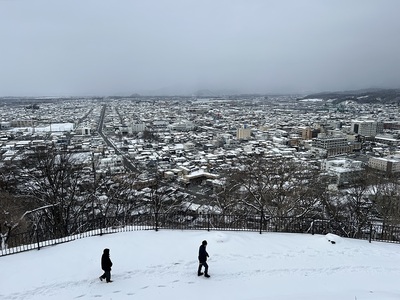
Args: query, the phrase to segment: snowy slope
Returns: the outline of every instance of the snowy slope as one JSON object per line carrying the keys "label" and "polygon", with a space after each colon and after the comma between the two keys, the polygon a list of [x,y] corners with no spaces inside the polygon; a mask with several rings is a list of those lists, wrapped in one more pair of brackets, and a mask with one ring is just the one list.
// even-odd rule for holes
{"label": "snowy slope", "polygon": [[[286,300],[292,299],[301,300],[355,300],[374,299],[379,300],[400,299],[400,245],[347,239],[332,235],[317,235],[273,233],[262,234],[245,232],[172,231],[163,230],[158,232],[150,231],[138,231],[92,237],[41,249],[0,258],[0,299],[147,299],[203,299],[241,299],[258,300],[263,299]],[[197,249],[205,238],[208,242],[209,264],[211,278],[197,277]],[[112,283],[101,282],[98,278],[102,273],[100,266],[100,258],[104,248],[110,248],[110,256],[113,262]]]}

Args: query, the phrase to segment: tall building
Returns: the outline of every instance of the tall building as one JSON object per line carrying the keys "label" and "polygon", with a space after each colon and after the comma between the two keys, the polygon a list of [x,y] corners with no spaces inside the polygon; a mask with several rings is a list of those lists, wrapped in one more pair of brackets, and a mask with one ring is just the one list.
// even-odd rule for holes
{"label": "tall building", "polygon": [[237,136],[236,134],[237,139],[247,139],[251,137],[251,129],[249,128],[246,125],[242,126],[243,127],[237,129]]}
{"label": "tall building", "polygon": [[383,124],[384,123],[371,120],[365,120],[361,121],[357,120],[355,120],[351,122],[351,131],[360,135],[373,137],[377,135],[378,133],[382,133],[383,131]]}
{"label": "tall building", "polygon": [[313,129],[309,127],[305,127],[307,128],[303,128],[301,134],[302,132],[302,139],[305,140],[310,140],[317,137],[318,135],[321,131],[320,129]]}

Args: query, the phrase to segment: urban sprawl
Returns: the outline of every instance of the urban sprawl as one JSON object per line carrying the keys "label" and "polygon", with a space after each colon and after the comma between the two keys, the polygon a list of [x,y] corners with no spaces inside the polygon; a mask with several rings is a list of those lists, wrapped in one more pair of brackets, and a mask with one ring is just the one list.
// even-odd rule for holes
{"label": "urban sprawl", "polygon": [[[112,212],[117,215],[127,200],[141,198],[142,203],[125,209],[124,213],[165,212],[178,203],[180,210],[203,212],[238,212],[247,206],[252,212],[261,212],[266,215],[289,216],[315,216],[331,218],[350,217],[362,224],[370,217],[384,217],[393,221],[399,215],[393,204],[382,204],[389,193],[380,187],[389,185],[389,181],[375,182],[372,190],[370,182],[359,183],[373,172],[376,178],[394,178],[400,171],[399,131],[400,124],[398,103],[361,103],[355,98],[342,101],[294,96],[273,96],[247,95],[220,97],[144,97],[135,95],[130,97],[39,98],[1,99],[1,143],[2,189],[15,195],[19,193],[37,200],[29,212],[23,209],[17,217],[48,219],[52,224],[73,219],[77,211],[84,212],[86,219]],[[71,188],[71,178],[62,180],[61,187],[53,188],[56,175],[37,171],[33,166],[23,162],[35,153],[49,150],[70,154],[79,165],[76,188]],[[23,180],[16,183],[17,192],[3,182],[10,180],[11,165],[26,169]],[[61,207],[61,200],[70,199],[75,208],[67,210]],[[83,182],[100,182],[101,178],[109,178],[96,188],[92,185],[84,187]],[[293,169],[277,170],[290,161],[298,166]],[[129,188],[134,194],[120,188],[131,174]],[[9,232],[19,222],[7,220]],[[280,164],[268,169],[262,167],[274,161]],[[110,182],[119,182],[119,190],[110,188]],[[374,201],[381,204],[373,206],[371,195],[379,195]],[[310,170],[317,171],[319,176],[311,178]],[[325,202],[320,199],[329,194],[331,200]],[[117,197],[125,199],[123,205],[116,201]],[[64,232],[68,235],[70,225],[65,225]],[[357,189],[362,187],[363,195],[357,195]],[[315,187],[325,184],[324,190]],[[345,201],[353,202],[346,208]],[[228,198],[228,186],[232,193]],[[270,178],[266,173],[275,173]]]}

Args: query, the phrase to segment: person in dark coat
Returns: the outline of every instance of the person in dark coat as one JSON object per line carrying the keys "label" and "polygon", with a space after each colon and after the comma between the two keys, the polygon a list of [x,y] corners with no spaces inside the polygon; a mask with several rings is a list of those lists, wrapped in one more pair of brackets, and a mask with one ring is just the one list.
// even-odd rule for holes
{"label": "person in dark coat", "polygon": [[105,273],[98,278],[102,281],[104,280],[105,278],[107,283],[112,282],[111,277],[111,268],[113,264],[112,263],[110,257],[110,253],[109,255],[110,250],[106,248],[106,249],[103,250],[103,253],[101,259],[101,267],[104,272]]}
{"label": "person in dark coat", "polygon": [[199,252],[198,261],[199,259],[198,276],[199,276],[203,275],[203,273],[201,272],[203,265],[205,268],[204,276],[207,277],[207,278],[211,276],[208,274],[208,270],[207,257],[209,257],[209,255],[206,250],[207,242],[205,239],[200,246],[199,248]]}

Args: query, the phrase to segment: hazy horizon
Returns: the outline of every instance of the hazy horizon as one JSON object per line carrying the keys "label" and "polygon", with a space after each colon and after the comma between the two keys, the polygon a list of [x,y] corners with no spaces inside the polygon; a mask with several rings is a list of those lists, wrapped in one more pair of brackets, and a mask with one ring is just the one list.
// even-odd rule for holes
{"label": "hazy horizon", "polygon": [[262,94],[308,94],[317,92],[351,90],[371,88],[400,88],[400,22],[397,15],[400,10],[400,0],[386,0],[323,1],[315,0],[296,1],[256,0],[252,1],[238,0],[203,1],[185,0],[114,1],[108,0],[60,0],[55,2],[50,0],[0,0],[0,34],[2,38],[2,51],[0,57],[0,96],[76,96],[115,95],[126,96],[136,93],[143,95],[189,95],[202,89],[231,94],[255,93]]}
{"label": "hazy horizon", "polygon": [[400,88],[381,88],[377,87],[375,88],[369,88],[353,90],[335,90],[313,91],[300,93],[292,92],[285,93],[283,92],[270,93],[242,92],[244,93],[231,91],[221,92],[217,90],[212,90],[204,89],[204,94],[202,94],[203,90],[193,91],[193,93],[175,93],[173,92],[157,93],[157,91],[146,91],[142,94],[138,93],[134,93],[130,94],[126,93],[102,94],[92,94],[80,95],[76,94],[52,95],[12,95],[14,96],[8,95],[0,96],[3,99],[47,99],[70,98],[98,98],[96,97],[105,98],[120,97],[124,98],[137,97],[203,97],[212,97],[237,96],[245,95],[273,96],[294,96],[298,97],[315,96],[319,94],[340,93],[364,92],[370,90],[400,90]]}

